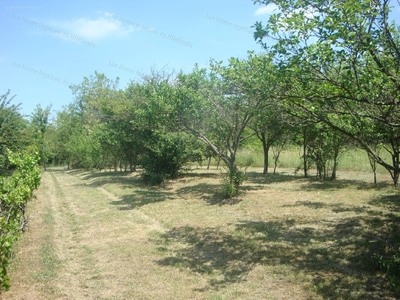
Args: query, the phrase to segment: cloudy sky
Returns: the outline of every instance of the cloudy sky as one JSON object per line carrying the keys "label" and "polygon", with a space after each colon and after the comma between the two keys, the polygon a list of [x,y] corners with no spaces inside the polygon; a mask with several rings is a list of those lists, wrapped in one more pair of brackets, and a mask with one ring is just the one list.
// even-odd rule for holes
{"label": "cloudy sky", "polygon": [[68,85],[81,83],[84,77],[88,77],[96,71],[104,74],[111,79],[120,78],[120,87],[125,88],[129,81],[138,79],[141,73],[148,73],[152,68],[190,71],[196,62],[201,66],[206,66],[211,58],[225,61],[230,57],[245,57],[248,49],[263,52],[259,45],[255,44],[251,27],[257,21],[267,20],[273,8],[254,5],[252,0],[235,1],[223,0],[184,1],[180,0],[161,1],[115,0],[46,1],[0,0],[0,33],[2,40],[0,51],[0,94],[4,94],[9,88],[12,95],[16,95],[14,103],[22,103],[21,114],[30,115],[39,103],[44,107],[52,103],[53,111],[57,111],[74,99]]}

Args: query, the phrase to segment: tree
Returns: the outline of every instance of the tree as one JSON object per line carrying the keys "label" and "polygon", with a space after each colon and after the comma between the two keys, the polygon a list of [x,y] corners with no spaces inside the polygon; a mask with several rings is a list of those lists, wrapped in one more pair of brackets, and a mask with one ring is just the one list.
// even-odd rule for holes
{"label": "tree", "polygon": [[39,163],[43,165],[44,170],[46,170],[46,165],[50,151],[49,150],[49,146],[45,138],[49,125],[49,117],[51,108],[51,104],[45,108],[42,108],[40,104],[38,104],[35,109],[35,111],[31,114],[31,118],[30,123],[33,134],[34,142],[37,146],[39,153],[40,158]]}
{"label": "tree", "polygon": [[[291,86],[283,96],[286,102],[297,110],[325,124],[331,129],[349,137],[360,147],[366,151],[371,158],[390,172],[395,186],[397,186],[400,172],[399,124],[400,114],[399,98],[400,86],[400,60],[399,33],[395,24],[390,22],[390,0],[366,1],[350,0],[345,2],[337,0],[324,1],[314,0],[307,1],[293,0],[283,0],[269,1],[254,1],[265,5],[275,3],[279,10],[271,16],[266,26],[259,22],[255,26],[255,38],[269,51],[273,52],[280,65],[284,67],[287,78],[287,83]],[[392,158],[390,162],[384,161],[368,142],[372,136],[381,139]],[[265,41],[268,36],[278,41],[270,48]]]}
{"label": "tree", "polygon": [[75,97],[72,117],[79,119],[79,126],[70,141],[69,148],[70,154],[74,153],[74,164],[77,166],[83,166],[87,168],[91,168],[95,167],[100,169],[104,168],[106,158],[114,165],[114,169],[117,170],[121,157],[120,141],[116,139],[115,129],[117,125],[115,115],[117,111],[121,110],[121,103],[124,103],[124,93],[118,89],[119,78],[112,80],[108,78],[103,74],[95,72],[94,76],[84,77],[83,82],[78,85],[72,85],[70,87]]}
{"label": "tree", "polygon": [[174,80],[169,73],[163,72],[159,73],[153,70],[149,76],[145,76],[143,84],[131,83],[128,91],[131,99],[135,100],[135,113],[131,122],[141,139],[141,164],[144,170],[142,174],[145,181],[154,184],[159,184],[168,179],[173,179],[177,177],[185,164],[190,161],[198,160],[199,151],[198,150],[199,146],[196,140],[190,135],[182,131],[177,122],[177,118],[178,114],[175,110],[174,102],[176,98],[176,88],[174,85]]}
{"label": "tree", "polygon": [[0,96],[0,171],[6,170],[9,166],[9,162],[7,158],[7,150],[18,151],[22,150],[28,145],[30,141],[29,136],[27,130],[27,123],[26,121],[19,112],[19,105],[11,104],[15,96],[10,97],[10,91],[6,91],[8,92]]}
{"label": "tree", "polygon": [[261,55],[257,55],[249,51],[247,60],[242,63],[241,70],[238,70],[232,75],[236,76],[236,80],[241,87],[243,92],[256,99],[260,99],[261,103],[254,112],[254,116],[249,124],[249,126],[254,132],[262,145],[264,156],[264,163],[263,174],[268,173],[269,157],[269,152],[272,146],[278,142],[282,146],[287,138],[287,134],[290,130],[289,116],[285,111],[279,96],[283,94],[281,90],[282,88],[278,66],[274,64],[272,55],[265,54]]}
{"label": "tree", "polygon": [[74,156],[73,139],[77,135],[81,134],[84,129],[81,114],[75,104],[70,104],[61,111],[57,113],[56,124],[57,135],[56,142],[56,155],[58,161],[66,163],[69,168],[78,163],[74,160],[75,154]]}
{"label": "tree", "polygon": [[196,66],[190,74],[179,74],[178,81],[174,102],[176,114],[179,126],[205,144],[224,162],[228,169],[228,173],[225,179],[224,184],[226,195],[230,197],[237,195],[239,185],[243,182],[244,173],[237,168],[236,161],[237,151],[247,137],[245,131],[256,110],[261,108],[263,102],[261,97],[255,97],[250,93],[244,81],[244,75],[248,66],[246,61],[231,58],[228,65],[224,66],[219,62],[211,62],[211,73],[204,69],[200,69]]}

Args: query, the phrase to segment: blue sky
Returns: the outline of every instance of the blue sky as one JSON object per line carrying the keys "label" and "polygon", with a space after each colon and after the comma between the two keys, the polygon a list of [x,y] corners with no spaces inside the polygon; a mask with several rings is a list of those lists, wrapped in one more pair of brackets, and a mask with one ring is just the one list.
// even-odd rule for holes
{"label": "blue sky", "polygon": [[96,71],[104,74],[111,79],[120,78],[120,87],[125,88],[130,80],[139,79],[140,73],[148,73],[152,67],[158,69],[166,66],[170,70],[178,70],[190,71],[196,62],[201,66],[206,66],[211,58],[225,61],[231,57],[245,57],[248,50],[263,51],[253,38],[253,31],[250,27],[257,21],[267,20],[271,9],[252,4],[252,0],[235,1],[221,0],[186,1],[176,0],[169,1],[105,0],[42,1],[2,0],[0,4],[0,34],[2,38],[2,46],[0,50],[0,94],[4,94],[9,88],[16,97],[13,103],[21,103],[21,114],[30,115],[39,103],[44,107],[52,103],[52,111],[59,111],[63,106],[72,102],[73,98],[69,85],[81,83],[84,77],[88,77]]}
{"label": "blue sky", "polygon": [[[0,33],[2,45],[0,49],[0,96],[10,89],[12,95],[16,95],[14,103],[21,103],[21,114],[30,115],[38,104],[45,107],[52,103],[53,115],[74,100],[69,85],[82,83],[84,77],[89,77],[96,71],[104,74],[111,79],[120,78],[120,88],[125,88],[130,80],[138,80],[141,74],[150,72],[151,68],[160,69],[166,66],[170,70],[178,70],[190,71],[197,62],[201,66],[207,66],[211,59],[226,61],[231,57],[245,58],[248,50],[263,52],[260,46],[254,41],[252,25],[257,21],[267,21],[274,8],[254,5],[252,0],[213,0],[193,1],[171,0],[167,1],[109,0],[52,1],[0,0]],[[393,18],[399,20],[400,11],[397,5],[392,14]]]}

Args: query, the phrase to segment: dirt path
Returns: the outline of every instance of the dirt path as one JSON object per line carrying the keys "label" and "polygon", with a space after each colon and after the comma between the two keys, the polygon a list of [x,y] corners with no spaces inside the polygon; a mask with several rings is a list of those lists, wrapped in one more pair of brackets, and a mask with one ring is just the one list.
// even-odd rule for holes
{"label": "dirt path", "polygon": [[164,283],[146,279],[159,267],[154,263],[154,248],[146,241],[152,232],[162,232],[163,228],[157,221],[136,210],[126,212],[110,206],[109,202],[119,199],[104,189],[89,186],[77,177],[56,171],[44,173],[40,190],[36,194],[34,210],[30,212],[34,217],[31,221],[31,227],[18,244],[20,259],[13,265],[17,265],[23,261],[26,266],[23,271],[18,268],[11,272],[12,288],[3,295],[4,299],[129,299],[161,298],[165,291]]}

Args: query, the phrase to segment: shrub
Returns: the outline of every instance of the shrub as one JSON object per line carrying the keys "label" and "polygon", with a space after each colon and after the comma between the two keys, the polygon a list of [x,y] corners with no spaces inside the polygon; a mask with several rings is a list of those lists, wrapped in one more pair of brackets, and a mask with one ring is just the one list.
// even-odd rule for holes
{"label": "shrub", "polygon": [[159,184],[168,179],[173,179],[177,177],[181,169],[186,163],[194,158],[193,139],[188,135],[180,133],[165,133],[161,134],[154,134],[149,138],[145,153],[145,154],[142,158],[141,164],[144,170],[141,177],[147,182],[151,184]]}
{"label": "shrub", "polygon": [[222,180],[222,190],[225,197],[230,198],[231,198],[238,195],[239,193],[239,187],[247,177],[244,171],[239,170],[236,166],[235,168],[231,169],[230,169],[223,175]]}
{"label": "shrub", "polygon": [[13,153],[9,150],[8,158],[11,165],[17,167],[12,175],[7,177],[0,177],[0,289],[8,289],[10,284],[7,272],[8,263],[11,253],[12,244],[18,239],[20,233],[26,224],[25,211],[26,203],[31,197],[34,189],[39,186],[41,177],[40,170],[37,164],[39,160],[38,152],[28,153]]}

